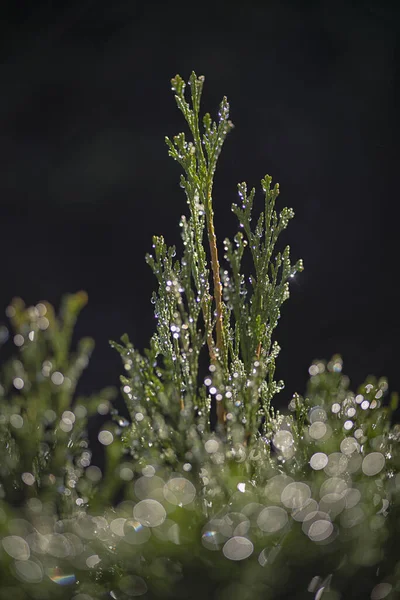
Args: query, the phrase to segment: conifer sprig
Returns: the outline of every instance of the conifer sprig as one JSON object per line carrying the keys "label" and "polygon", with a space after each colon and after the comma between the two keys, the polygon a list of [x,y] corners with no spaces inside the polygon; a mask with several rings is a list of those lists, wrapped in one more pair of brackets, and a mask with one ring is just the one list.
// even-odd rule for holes
{"label": "conifer sprig", "polygon": [[90,465],[86,428],[88,417],[96,412],[99,404],[108,407],[115,394],[115,389],[106,388],[90,397],[75,397],[76,384],[89,361],[94,345],[92,338],[83,338],[78,343],[76,352],[71,351],[71,342],[73,331],[78,315],[87,302],[87,295],[84,291],[64,296],[58,316],[49,302],[41,302],[35,306],[26,307],[21,298],[15,298],[7,309],[14,333],[13,341],[19,350],[19,356],[10,358],[2,367],[0,375],[0,448],[6,450],[0,461],[0,499],[4,493],[14,505],[20,506],[31,497],[57,501],[57,510],[71,511],[80,492],[85,499],[79,498],[82,505],[92,494],[92,488],[81,481],[84,465]]}
{"label": "conifer sprig", "polygon": [[[272,178],[267,174],[261,183],[265,197],[264,210],[259,216],[254,232],[251,225],[255,188],[248,195],[246,183],[242,183],[237,186],[241,205],[233,204],[232,209],[239,221],[241,231],[236,234],[233,245],[228,239],[224,240],[226,256],[231,268],[231,273],[225,270],[223,275],[224,289],[224,297],[233,317],[234,327],[230,332],[232,362],[242,361],[243,367],[244,379],[248,380],[254,368],[260,368],[263,377],[267,379],[262,387],[264,391],[262,402],[264,417],[269,419],[271,399],[283,385],[274,383],[275,361],[280,349],[277,343],[272,341],[272,335],[278,323],[281,305],[289,296],[289,281],[298,271],[302,271],[303,265],[301,258],[295,265],[291,264],[289,246],[274,256],[275,247],[279,236],[294,216],[293,209],[283,208],[279,215],[275,209],[275,203],[279,193],[278,183],[271,189]],[[254,272],[247,277],[241,272],[242,258],[246,248],[250,248]],[[246,419],[255,426],[255,417],[254,413],[258,403],[247,403]],[[252,284],[250,291],[246,285],[246,279]]]}
{"label": "conifer sprig", "polygon": [[[208,330],[206,335],[211,363],[215,365],[218,361],[227,369],[227,357],[223,321],[224,308],[222,298],[222,286],[220,278],[220,266],[214,222],[214,214],[212,200],[213,181],[218,158],[227,134],[233,126],[229,118],[229,106],[226,96],[221,102],[218,115],[219,119],[218,124],[212,121],[211,117],[208,113],[203,117],[204,134],[200,134],[199,118],[200,101],[205,77],[199,77],[193,72],[190,78],[192,108],[185,100],[185,84],[182,78],[178,75],[171,81],[177,104],[189,126],[194,141],[186,144],[184,134],[175,137],[173,142],[166,136],[166,142],[169,148],[169,154],[180,163],[184,170],[186,175],[181,177],[181,185],[185,190],[190,210],[196,236],[196,246],[195,251],[200,252],[203,268],[203,276],[207,274],[204,249],[199,247],[203,245],[203,231],[195,225],[199,220],[199,212],[204,205],[205,220],[209,245],[213,283],[213,292],[215,307],[216,344],[215,345],[210,328],[210,316],[207,310],[209,303],[206,298],[202,299],[204,320]],[[217,413],[219,425],[224,422],[224,409],[222,400],[217,406]]]}
{"label": "conifer sprig", "polygon": [[[259,217],[254,232],[251,227],[252,212],[255,190],[248,195],[245,182],[238,185],[241,206],[234,204],[232,208],[239,220],[241,231],[234,237],[234,246],[227,238],[224,243],[225,257],[230,264],[230,273],[225,269],[221,274],[213,216],[212,187],[216,165],[225,138],[232,125],[229,119],[229,104],[224,96],[219,109],[219,123],[213,122],[208,112],[203,118],[204,134],[200,135],[199,108],[204,77],[197,78],[193,72],[190,79],[192,106],[184,99],[185,85],[181,77],[177,75],[172,81],[176,101],[188,124],[193,137],[193,142],[186,142],[184,134],[180,134],[172,141],[166,137],[170,155],[181,164],[185,172],[181,179],[191,211],[190,225],[197,243],[193,251],[200,253],[203,277],[207,277],[208,271],[203,243],[203,230],[199,223],[199,200],[201,213],[204,205],[205,220],[207,228],[213,284],[212,294],[215,300],[216,346],[210,330],[206,331],[211,363],[222,368],[225,380],[233,375],[238,366],[243,373],[243,379],[247,381],[254,367],[260,370],[262,376],[268,375],[268,387],[265,394],[264,414],[268,414],[270,401],[278,389],[273,380],[278,345],[272,346],[272,335],[280,315],[280,306],[289,296],[288,279],[303,268],[301,260],[295,266],[291,265],[288,246],[273,259],[273,252],[279,236],[294,215],[292,209],[284,208],[279,215],[275,210],[275,202],[280,190],[277,184],[271,189],[271,177],[267,176],[261,181],[265,197],[265,206]],[[249,295],[241,269],[242,258],[246,246],[250,247],[255,273],[249,277],[253,290]],[[258,408],[258,399],[246,405],[244,418],[255,426],[255,413]],[[221,399],[217,404],[218,424],[224,425],[227,413]],[[210,322],[209,313],[203,311],[206,330]],[[204,298],[202,306],[210,306]]]}
{"label": "conifer sprig", "polygon": [[[233,126],[229,118],[229,105],[225,96],[220,104],[217,122],[207,112],[201,122],[200,103],[204,80],[193,72],[189,81],[191,92],[190,103],[185,98],[186,85],[178,74],[171,80],[176,102],[189,127],[191,139],[180,133],[172,138],[166,137],[169,155],[180,164],[184,172],[179,179],[189,206],[189,215],[180,217],[183,251],[181,258],[177,257],[176,247],[167,247],[162,235],[153,237],[153,252],[145,256],[157,279],[158,288],[152,297],[158,325],[145,356],[140,355],[126,338],[126,348],[116,345],[123,356],[128,374],[123,380],[133,421],[132,436],[164,452],[178,430],[194,425],[198,436],[210,431],[211,396],[215,396],[218,434],[224,439],[239,440],[242,429],[244,444],[257,439],[262,421],[266,432],[272,415],[271,400],[284,384],[274,381],[275,363],[280,348],[272,338],[280,315],[280,307],[289,295],[289,279],[303,267],[300,260],[292,267],[288,247],[274,256],[275,247],[279,236],[293,216],[293,211],[285,207],[279,215],[274,207],[279,191],[277,183],[271,190],[271,178],[267,175],[261,182],[266,201],[255,228],[251,226],[255,189],[248,195],[245,183],[238,185],[240,202],[231,206],[241,225],[233,241],[225,239],[223,247],[226,266],[221,268],[214,222],[212,194],[216,166],[225,138]],[[211,375],[205,379],[206,387],[198,384],[200,352],[205,344],[208,348]],[[252,273],[244,274],[242,267],[242,257],[249,249],[253,265]],[[168,440],[156,433],[169,430]],[[177,436],[174,455],[181,444]],[[155,420],[158,424],[155,430],[152,424]],[[161,400],[167,394],[168,402]]]}

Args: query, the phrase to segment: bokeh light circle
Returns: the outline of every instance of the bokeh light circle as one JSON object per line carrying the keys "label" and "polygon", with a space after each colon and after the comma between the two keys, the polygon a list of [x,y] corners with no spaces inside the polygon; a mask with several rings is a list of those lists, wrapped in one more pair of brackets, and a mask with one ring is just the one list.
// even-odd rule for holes
{"label": "bokeh light circle", "polygon": [[160,502],[152,499],[147,499],[141,501],[135,505],[133,512],[134,517],[143,525],[146,527],[154,527],[160,525],[164,521],[166,517],[166,513],[165,509]]}
{"label": "bokeh light circle", "polygon": [[249,557],[252,553],[254,549],[253,543],[247,538],[239,536],[235,536],[228,540],[225,544],[222,549],[224,556],[230,560],[238,561],[243,560]]}

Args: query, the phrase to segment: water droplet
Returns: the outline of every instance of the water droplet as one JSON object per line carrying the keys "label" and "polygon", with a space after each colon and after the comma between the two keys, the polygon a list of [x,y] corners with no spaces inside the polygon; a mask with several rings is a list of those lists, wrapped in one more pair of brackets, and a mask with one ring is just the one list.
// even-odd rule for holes
{"label": "water droplet", "polygon": [[274,533],[280,530],[286,525],[288,521],[288,517],[287,513],[283,508],[276,506],[271,506],[263,509],[259,514],[257,520],[257,524],[259,528],[263,531],[270,533]]}
{"label": "water droplet", "polygon": [[379,452],[372,452],[365,456],[362,463],[362,470],[366,476],[373,476],[377,474],[384,468],[385,464],[385,458],[383,454]]}
{"label": "water droplet", "polygon": [[315,470],[320,470],[324,469],[328,462],[328,457],[325,453],[319,452],[318,452],[314,454],[313,455],[310,460],[310,466]]}
{"label": "water droplet", "polygon": [[243,560],[250,556],[254,549],[252,542],[248,539],[244,537],[239,536],[235,536],[228,540],[225,544],[222,551],[225,557],[231,560]]}
{"label": "water droplet", "polygon": [[166,513],[165,509],[160,502],[152,499],[147,499],[141,501],[135,505],[133,513],[134,517],[143,525],[146,527],[155,527],[159,525],[164,521],[166,517]]}
{"label": "water droplet", "polygon": [[310,487],[306,484],[302,482],[294,482],[287,485],[282,492],[281,497],[281,501],[287,508],[294,509],[302,508],[304,506],[311,496],[311,491]]}

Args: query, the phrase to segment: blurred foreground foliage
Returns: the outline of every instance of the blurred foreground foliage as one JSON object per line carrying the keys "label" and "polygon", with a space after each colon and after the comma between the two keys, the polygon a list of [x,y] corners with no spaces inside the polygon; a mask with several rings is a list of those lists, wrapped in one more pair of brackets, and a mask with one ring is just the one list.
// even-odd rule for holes
{"label": "blurred foreground foliage", "polygon": [[[179,259],[176,247],[167,247],[162,236],[153,238],[153,253],[146,256],[159,284],[152,297],[157,324],[148,349],[140,353],[125,335],[111,345],[120,353],[124,368],[120,387],[130,418],[125,420],[111,405],[116,393],[111,387],[82,398],[76,394],[77,382],[93,351],[93,340],[85,338],[72,348],[73,325],[87,300],[85,292],[65,296],[58,315],[47,301],[27,307],[17,298],[5,309],[12,328],[0,327],[0,342],[18,349],[2,366],[0,380],[0,599],[127,600],[132,597],[173,599],[262,600],[283,598],[336,600],[351,598],[392,599],[400,597],[400,428],[392,418],[397,406],[397,394],[388,395],[388,381],[371,377],[354,391],[342,370],[341,356],[315,361],[309,368],[310,379],[304,396],[294,394],[284,414],[274,409],[273,397],[283,389],[283,382],[274,380],[275,362],[280,349],[274,337],[282,305],[289,296],[289,279],[302,269],[301,260],[292,265],[288,246],[276,252],[278,238],[294,215],[292,209],[275,210],[280,188],[267,176],[260,182],[265,200],[252,228],[255,191],[248,193],[245,183],[238,185],[239,203],[231,206],[239,221],[239,233],[224,242],[221,260],[213,222],[212,187],[215,168],[225,137],[232,128],[226,97],[221,103],[216,123],[206,113],[200,127],[199,110],[203,79],[191,74],[191,101],[185,99],[185,82],[177,75],[171,85],[192,137],[187,142],[184,133],[166,140],[170,154],[184,170],[181,180],[190,214],[180,218],[183,248]],[[108,415],[97,436],[106,451],[103,470],[94,464],[87,427],[94,414]],[[253,265],[248,273],[243,268],[245,253]],[[209,368],[204,377],[200,364],[205,355]]]}

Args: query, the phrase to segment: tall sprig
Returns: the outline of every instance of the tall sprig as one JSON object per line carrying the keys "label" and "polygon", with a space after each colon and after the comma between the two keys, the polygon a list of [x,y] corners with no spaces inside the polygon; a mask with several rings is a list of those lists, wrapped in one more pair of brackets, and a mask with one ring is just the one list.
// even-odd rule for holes
{"label": "tall sprig", "polygon": [[[185,172],[181,177],[181,185],[185,190],[191,213],[190,225],[195,242],[193,248],[206,289],[197,283],[197,269],[193,269],[194,280],[198,291],[203,300],[203,313],[211,363],[218,366],[219,378],[225,380],[236,372],[236,379],[243,380],[241,395],[247,398],[250,379],[257,373],[257,380],[267,377],[268,381],[257,385],[246,405],[242,401],[245,422],[256,427],[255,416],[261,399],[265,416],[269,415],[270,400],[280,387],[274,382],[275,360],[280,347],[271,340],[280,315],[280,307],[289,295],[289,278],[302,269],[302,262],[291,265],[289,247],[273,256],[278,237],[294,214],[292,209],[284,208],[279,215],[274,208],[279,191],[277,183],[271,190],[271,177],[267,176],[261,181],[265,197],[264,209],[259,216],[255,230],[251,228],[252,213],[255,189],[248,195],[245,183],[238,184],[241,205],[234,204],[232,208],[239,220],[241,229],[235,237],[234,244],[225,239],[225,257],[230,264],[230,271],[225,270],[221,272],[215,231],[212,198],[213,179],[218,158],[227,133],[232,127],[229,117],[229,105],[225,96],[220,104],[218,124],[212,121],[208,112],[203,119],[204,133],[200,133],[199,107],[204,77],[197,78],[193,72],[190,79],[192,107],[185,99],[185,84],[178,74],[171,82],[177,104],[189,126],[194,141],[187,142],[183,133],[176,136],[173,141],[166,137],[170,155],[181,164]],[[209,327],[210,322],[208,284],[208,272],[205,252],[202,245],[204,221],[200,218],[204,213],[209,245],[215,307],[216,344],[212,336],[213,327]],[[250,249],[255,272],[247,278],[241,271],[242,258],[247,245]],[[220,399],[217,403],[218,422],[221,427],[226,421],[227,408]],[[245,282],[249,278],[253,289],[249,295]]]}
{"label": "tall sprig", "polygon": [[[282,387],[282,383],[274,383],[275,361],[280,349],[277,343],[272,337],[280,316],[280,309],[283,303],[289,296],[289,280],[299,271],[303,269],[302,259],[292,266],[290,259],[290,249],[287,245],[282,252],[274,253],[279,236],[294,216],[293,209],[285,208],[278,214],[274,207],[279,193],[278,183],[271,189],[272,178],[267,174],[261,182],[265,198],[264,209],[259,216],[254,231],[251,224],[255,192],[254,187],[248,195],[246,183],[238,184],[240,204],[232,204],[232,210],[238,218],[241,229],[234,238],[234,243],[225,239],[225,257],[230,265],[230,271],[223,271],[224,297],[230,313],[230,324],[226,324],[229,331],[231,364],[235,365],[235,372],[242,372],[244,397],[249,396],[248,383],[257,371],[263,380],[259,388],[262,410],[261,414],[268,420],[270,415],[270,403],[273,396]],[[259,407],[259,402],[252,391],[253,400],[247,397],[247,402],[242,401],[249,434],[257,427],[256,415]],[[246,276],[242,271],[242,260],[244,253],[250,249],[253,266],[253,273]],[[247,279],[252,286],[249,290],[246,285]]]}
{"label": "tall sprig", "polygon": [[[123,379],[124,389],[129,389],[127,400],[133,420],[138,414],[140,420],[133,432],[142,442],[153,432],[152,423],[162,415],[171,439],[174,431],[185,430],[196,421],[199,433],[210,431],[211,395],[216,399],[218,432],[222,437],[238,441],[243,434],[246,444],[252,436],[256,440],[262,419],[265,423],[264,434],[268,431],[273,415],[271,399],[282,387],[281,382],[274,382],[275,362],[280,347],[272,339],[280,314],[280,307],[289,295],[289,279],[303,266],[300,260],[292,267],[288,247],[274,255],[276,243],[280,234],[294,215],[291,209],[283,208],[279,215],[274,208],[279,191],[277,183],[271,190],[271,179],[268,175],[261,181],[265,197],[263,209],[253,230],[251,224],[255,190],[248,195],[245,183],[238,184],[240,203],[231,207],[239,219],[240,229],[232,241],[224,240],[226,268],[221,269],[215,228],[212,195],[216,166],[226,135],[233,126],[229,118],[229,105],[225,96],[220,104],[217,122],[207,113],[200,119],[200,101],[205,78],[192,73],[190,80],[190,101],[186,101],[186,85],[178,74],[171,80],[176,102],[188,125],[191,139],[187,139],[184,132],[166,140],[170,156],[179,163],[184,172],[180,179],[189,207],[189,215],[180,218],[183,247],[182,257],[178,257],[174,246],[168,247],[161,235],[153,238],[153,252],[145,256],[158,281],[158,288],[152,297],[158,326],[151,340],[150,349],[142,357],[129,343],[125,350],[117,346],[124,358],[129,377]],[[208,394],[202,384],[198,389],[199,357],[203,345],[207,345],[210,364],[210,376],[205,378]],[[242,259],[245,252],[249,253],[253,266],[249,274],[243,272]],[[158,446],[160,440],[151,439],[152,447]],[[142,440],[141,433],[146,427],[148,432]],[[251,282],[251,289],[247,290],[246,281]],[[166,395],[168,402],[160,401]]]}
{"label": "tall sprig", "polygon": [[[198,77],[192,72],[190,79],[192,107],[185,99],[185,83],[178,74],[171,82],[177,104],[189,126],[194,142],[186,142],[184,133],[174,137],[172,141],[166,137],[170,155],[181,164],[185,172],[181,177],[181,184],[185,191],[190,209],[190,217],[189,226],[193,232],[195,257],[201,279],[196,278],[197,268],[193,269],[194,280],[203,305],[203,315],[206,328],[206,335],[211,363],[215,365],[218,361],[227,370],[228,358],[224,330],[224,310],[222,298],[222,286],[220,276],[220,267],[214,223],[214,214],[212,202],[213,180],[218,159],[227,134],[233,125],[229,119],[229,106],[226,96],[221,102],[218,114],[218,123],[212,121],[210,114],[206,113],[203,119],[204,133],[200,133],[199,119],[200,101],[205,77]],[[213,284],[213,294],[215,306],[215,318],[216,340],[214,343],[213,334],[214,324],[211,324],[210,301],[208,287],[208,271],[203,243],[202,211],[204,211],[210,253]],[[224,423],[224,408],[221,401],[217,405],[218,423]]]}

